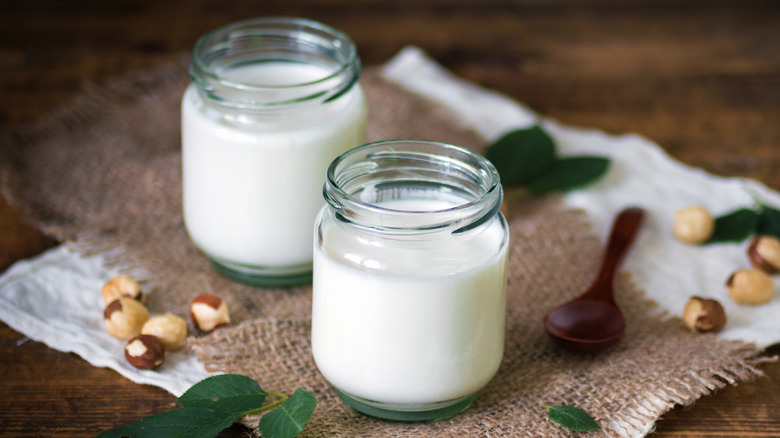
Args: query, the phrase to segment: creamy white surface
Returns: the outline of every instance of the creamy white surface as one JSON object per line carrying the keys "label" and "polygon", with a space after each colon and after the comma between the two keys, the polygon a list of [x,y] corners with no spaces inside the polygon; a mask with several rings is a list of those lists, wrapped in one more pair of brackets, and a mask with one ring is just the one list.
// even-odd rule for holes
{"label": "creamy white surface", "polygon": [[[316,364],[326,379],[338,389],[362,398],[385,403],[408,404],[434,403],[469,395],[479,390],[493,377],[501,361],[504,346],[506,245],[498,254],[497,249],[503,239],[503,228],[497,219],[476,237],[451,240],[450,245],[440,245],[433,248],[390,246],[375,249],[372,256],[367,249],[373,245],[346,234],[334,223],[324,230],[326,249],[315,249],[313,294],[312,347]],[[419,210],[417,202],[404,207],[403,201],[395,201],[393,207],[405,210]]]}
{"label": "creamy white surface", "polygon": [[[184,218],[188,233],[197,246],[214,259],[254,266],[287,266],[311,262],[311,232],[316,214],[322,204],[321,189],[327,167],[334,158],[348,149],[365,142],[365,100],[362,90],[357,85],[343,96],[327,105],[329,110],[283,118],[275,117],[264,120],[231,120],[204,104],[192,84],[185,93],[182,103],[182,149]],[[320,78],[328,73],[324,68],[311,65],[278,62],[245,67],[233,73],[235,80],[274,84],[303,83]],[[311,110],[304,105],[301,111]]]}
{"label": "creamy white surface", "polygon": [[301,62],[266,62],[261,64],[252,64],[224,69],[218,72],[219,76],[229,81],[239,83],[270,87],[282,87],[308,83],[321,80],[332,74],[330,70],[320,66]]}

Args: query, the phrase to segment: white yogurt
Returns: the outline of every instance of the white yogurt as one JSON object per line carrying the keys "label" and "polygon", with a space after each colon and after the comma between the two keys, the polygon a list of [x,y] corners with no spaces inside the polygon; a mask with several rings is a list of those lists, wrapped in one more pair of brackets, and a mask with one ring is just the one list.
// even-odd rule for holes
{"label": "white yogurt", "polygon": [[[182,100],[182,140],[184,221],[190,237],[199,248],[215,261],[254,267],[279,267],[312,263],[312,229],[317,212],[322,204],[321,188],[328,164],[339,154],[365,141],[366,102],[362,91],[356,83],[345,95],[326,104],[317,102],[302,104],[300,111],[278,115],[262,116],[227,114],[204,102],[195,85],[190,85]],[[287,93],[285,86],[310,82],[326,77],[332,72],[314,64],[277,61],[252,64],[218,73],[226,80],[249,84],[279,86],[279,93]]]}
{"label": "white yogurt", "polygon": [[[448,236],[443,243],[434,245],[374,240],[350,233],[337,223],[325,220],[320,231],[323,243],[315,246],[314,265],[312,343],[314,359],[323,376],[336,388],[346,393],[374,402],[409,406],[443,402],[471,395],[484,386],[496,373],[503,355],[505,323],[505,294],[506,236],[502,218],[497,217],[487,225],[460,236]],[[428,201],[422,199],[393,201],[379,206],[408,211],[430,211],[454,206],[451,199],[438,198]]]}

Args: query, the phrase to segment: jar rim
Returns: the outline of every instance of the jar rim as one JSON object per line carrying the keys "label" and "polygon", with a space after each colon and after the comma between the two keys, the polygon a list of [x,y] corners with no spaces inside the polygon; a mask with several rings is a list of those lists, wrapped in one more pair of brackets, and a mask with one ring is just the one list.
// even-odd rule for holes
{"label": "jar rim", "polygon": [[[200,37],[193,48],[189,71],[192,81],[211,98],[227,106],[243,107],[262,106],[275,106],[320,98],[326,101],[333,100],[346,92],[356,83],[361,70],[360,61],[354,42],[344,33],[328,25],[306,18],[280,16],[252,18],[231,23],[210,31]],[[306,63],[307,55],[316,56],[327,59],[332,67],[327,75],[310,81],[285,84],[263,84],[224,78],[214,67],[214,60],[252,49],[256,50],[264,47],[262,42],[264,38],[277,38],[277,43],[283,39],[294,40],[301,39],[301,47],[312,52],[294,52],[291,48],[266,60],[273,61],[298,62]],[[306,89],[301,93],[290,99],[266,101],[261,92]],[[220,95],[219,89],[229,89],[240,90],[253,98],[245,102],[240,101],[232,102]],[[229,44],[240,40],[244,43],[239,50]],[[338,54],[338,58],[326,53],[324,46]],[[301,59],[292,59],[291,53],[298,55]]]}
{"label": "jar rim", "polygon": [[[323,188],[323,195],[328,205],[335,210],[339,219],[362,227],[381,231],[420,232],[434,232],[461,233],[478,227],[499,213],[503,197],[503,191],[497,171],[491,162],[481,155],[466,148],[439,141],[409,139],[397,139],[374,142],[353,148],[337,157],[329,166]],[[466,202],[442,209],[435,208],[416,211],[392,208],[363,200],[345,186],[358,179],[366,180],[371,172],[378,172],[374,160],[391,157],[423,161],[432,158],[431,163],[442,164],[453,173],[441,172],[453,184],[466,183],[470,198]]]}

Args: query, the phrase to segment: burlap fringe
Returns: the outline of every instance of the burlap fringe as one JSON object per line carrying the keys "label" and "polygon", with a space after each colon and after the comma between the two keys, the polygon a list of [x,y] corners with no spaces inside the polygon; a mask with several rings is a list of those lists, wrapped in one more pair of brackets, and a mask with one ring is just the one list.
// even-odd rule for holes
{"label": "burlap fringe", "polygon": [[747,345],[742,353],[749,359],[739,361],[726,367],[722,367],[714,373],[690,373],[686,376],[680,378],[675,385],[656,389],[621,411],[621,417],[612,420],[602,426],[605,430],[606,435],[618,437],[638,437],[643,436],[654,431],[657,422],[665,413],[678,406],[684,407],[691,406],[697,400],[729,385],[735,385],[740,382],[748,382],[765,375],[758,367],[762,364],[778,361],[778,357],[755,356],[757,349]]}

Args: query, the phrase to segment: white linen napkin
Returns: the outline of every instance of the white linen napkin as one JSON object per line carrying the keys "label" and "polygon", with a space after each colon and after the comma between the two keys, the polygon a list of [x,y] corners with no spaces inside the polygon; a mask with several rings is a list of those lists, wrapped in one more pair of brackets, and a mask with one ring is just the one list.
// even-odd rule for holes
{"label": "white linen napkin", "polygon": [[103,256],[83,256],[73,251],[66,245],[61,245],[34,258],[16,263],[0,277],[0,318],[11,327],[36,341],[42,342],[56,350],[76,353],[94,366],[111,368],[134,382],[158,386],[177,396],[182,394],[195,383],[209,376],[204,367],[194,356],[178,352],[168,353],[162,367],[154,371],[136,369],[127,363],[124,357],[125,342],[117,339],[108,334],[103,321],[103,310],[105,306],[100,291],[104,283],[118,273],[104,267]]}
{"label": "white linen napkin", "polygon": [[[689,296],[696,295],[717,298],[724,306],[730,320],[720,337],[752,342],[764,348],[780,340],[780,296],[776,296],[769,304],[755,307],[735,304],[728,296],[723,283],[733,270],[748,266],[744,244],[724,244],[695,247],[677,242],[671,235],[672,216],[677,209],[694,204],[704,205],[716,215],[754,204],[754,199],[780,208],[780,195],[755,181],[714,176],[677,162],[665,154],[659,146],[637,135],[612,136],[596,130],[574,128],[540,116],[510,98],[459,79],[437,64],[418,48],[410,47],[403,50],[383,67],[382,75],[403,87],[449,107],[456,119],[491,141],[508,130],[540,123],[554,138],[562,155],[592,154],[611,157],[612,161],[608,174],[596,185],[565,195],[567,205],[584,208],[591,218],[595,233],[605,239],[614,215],[625,206],[638,205],[648,210],[648,217],[633,250],[623,268],[632,272],[639,287],[660,304],[661,310],[679,316]],[[18,262],[0,277],[0,318],[17,331],[54,349],[76,353],[93,365],[112,368],[134,382],[157,385],[178,397],[192,384],[210,375],[196,359],[183,353],[172,353],[159,371],[140,371],[126,364],[122,353],[124,344],[107,334],[102,321],[103,302],[98,292],[104,282],[117,273],[104,267],[102,256],[82,256],[62,245],[32,259]]]}
{"label": "white linen napkin", "polygon": [[720,336],[727,339],[741,340],[765,347],[780,341],[780,295],[776,284],[775,297],[767,305],[751,306],[736,304],[728,295],[724,283],[734,270],[750,267],[746,252],[748,242],[694,246],[681,243],[674,238],[672,231],[673,216],[678,209],[692,205],[702,205],[718,216],[743,207],[752,207],[757,201],[780,209],[780,195],[755,180],[719,177],[675,161],[653,142],[634,134],[615,136],[597,130],[576,128],[539,116],[526,107],[498,93],[482,88],[456,77],[437,64],[419,49],[409,46],[384,66],[383,75],[406,88],[447,106],[461,123],[491,141],[510,130],[539,124],[547,130],[556,142],[560,155],[597,155],[611,157],[611,165],[607,174],[599,183],[564,195],[565,204],[587,210],[595,231],[605,241],[614,216],[624,207],[635,205],[645,208],[648,214],[633,251],[622,268],[632,273],[639,287],[660,304],[660,310],[681,317],[684,306],[690,296],[697,295],[718,299],[726,311],[728,323]]}

